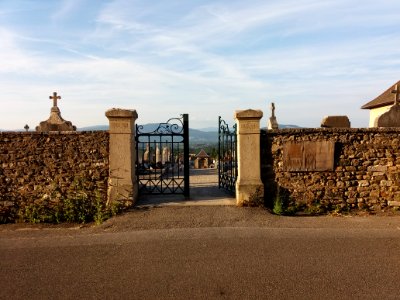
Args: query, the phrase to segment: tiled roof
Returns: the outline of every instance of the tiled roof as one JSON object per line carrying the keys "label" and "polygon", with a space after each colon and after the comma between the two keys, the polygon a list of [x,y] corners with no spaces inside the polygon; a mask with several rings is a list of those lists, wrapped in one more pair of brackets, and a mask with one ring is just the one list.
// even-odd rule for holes
{"label": "tiled roof", "polygon": [[367,103],[360,108],[365,109],[370,109],[377,108],[394,104],[395,96],[396,95],[391,92],[395,89],[396,84],[397,84],[399,89],[400,87],[400,81],[398,81],[398,82],[394,84],[388,89],[376,98],[373,100]]}
{"label": "tiled roof", "polygon": [[209,156],[203,149],[195,156],[198,158],[209,158]]}

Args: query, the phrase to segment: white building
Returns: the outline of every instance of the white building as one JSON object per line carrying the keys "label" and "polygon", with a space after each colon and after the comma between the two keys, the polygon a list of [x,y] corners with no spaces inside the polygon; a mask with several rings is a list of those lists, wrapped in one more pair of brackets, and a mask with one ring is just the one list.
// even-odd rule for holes
{"label": "white building", "polygon": [[380,116],[391,109],[390,108],[394,105],[395,101],[396,94],[392,93],[392,91],[396,89],[396,84],[399,89],[400,87],[400,81],[398,81],[376,98],[367,103],[360,108],[364,109],[368,109],[370,110],[370,114],[369,127],[377,127],[376,123],[379,116]]}

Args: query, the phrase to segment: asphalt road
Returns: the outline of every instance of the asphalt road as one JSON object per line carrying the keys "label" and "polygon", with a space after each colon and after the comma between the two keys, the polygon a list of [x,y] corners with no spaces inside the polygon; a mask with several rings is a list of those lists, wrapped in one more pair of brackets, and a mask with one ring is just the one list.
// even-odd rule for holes
{"label": "asphalt road", "polygon": [[380,217],[280,217],[271,215],[261,208],[200,207],[171,207],[138,209],[106,222],[100,226],[48,226],[6,225],[0,226],[0,299],[241,299],[400,299],[400,216]]}

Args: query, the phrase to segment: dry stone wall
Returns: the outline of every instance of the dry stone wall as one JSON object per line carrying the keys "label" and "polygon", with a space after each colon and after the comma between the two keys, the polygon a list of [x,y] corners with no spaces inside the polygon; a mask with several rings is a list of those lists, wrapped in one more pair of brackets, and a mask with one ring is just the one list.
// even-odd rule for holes
{"label": "dry stone wall", "polygon": [[[291,129],[262,131],[261,138],[261,159],[262,177],[265,187],[265,203],[272,208],[279,200],[286,212],[305,211],[320,213],[333,210],[341,211],[355,209],[364,209],[374,211],[380,211],[389,207],[395,207],[400,205],[400,128],[342,129],[322,129]],[[326,171],[314,171],[310,170],[296,171],[289,171],[284,161],[284,145],[299,143],[309,145],[315,142],[334,142],[334,166],[332,170]]]}
{"label": "dry stone wall", "polygon": [[30,205],[35,204],[50,208],[55,207],[63,200],[79,195],[86,199],[93,199],[94,195],[103,202],[107,199],[107,183],[109,172],[109,133],[104,131],[91,132],[42,133],[34,132],[0,132],[0,221],[16,221],[22,209]]}

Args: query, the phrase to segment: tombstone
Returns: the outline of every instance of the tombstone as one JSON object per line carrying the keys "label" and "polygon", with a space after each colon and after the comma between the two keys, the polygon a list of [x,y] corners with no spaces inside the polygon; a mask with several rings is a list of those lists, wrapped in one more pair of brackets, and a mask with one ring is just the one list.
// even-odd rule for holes
{"label": "tombstone", "polygon": [[169,155],[170,157],[170,151],[168,147],[166,145],[163,149],[162,154],[162,164],[164,164],[170,161]]}
{"label": "tombstone", "polygon": [[146,151],[144,153],[143,158],[143,162],[145,163],[149,162],[150,156],[150,147],[148,142],[146,145]]}
{"label": "tombstone", "polygon": [[395,94],[395,101],[393,106],[391,107],[389,111],[383,114],[376,119],[375,124],[378,127],[400,127],[400,87],[396,84],[395,88],[396,89],[391,92]]}
{"label": "tombstone", "polygon": [[27,123],[24,127],[25,131],[28,132],[29,131],[29,127]]}
{"label": "tombstone", "polygon": [[270,110],[271,108],[271,117],[269,119],[268,125],[268,129],[274,129],[274,130],[279,128],[277,120],[275,114],[275,107],[274,103],[271,103]]}
{"label": "tombstone", "polygon": [[54,92],[53,95],[48,97],[53,100],[53,106],[51,109],[50,116],[48,120],[41,122],[40,122],[39,126],[36,127],[36,131],[42,132],[55,131],[76,131],[76,126],[73,126],[71,122],[69,121],[64,120],[61,116],[61,114],[60,110],[57,105],[57,100],[61,99],[61,96],[58,96],[56,92]]}
{"label": "tombstone", "polygon": [[157,142],[156,149],[156,163],[159,163],[160,162],[161,164],[162,160],[161,152],[159,146],[159,145]]}
{"label": "tombstone", "polygon": [[321,127],[328,128],[349,128],[351,127],[349,119],[347,116],[325,116],[321,122]]}

